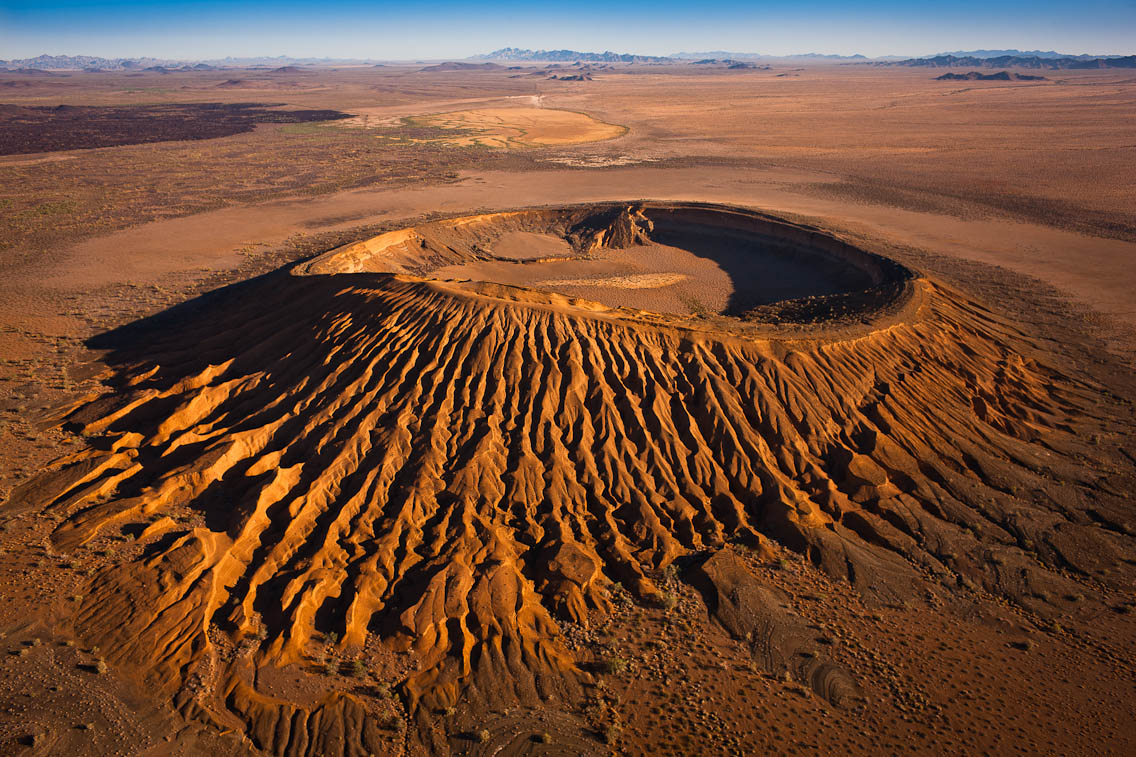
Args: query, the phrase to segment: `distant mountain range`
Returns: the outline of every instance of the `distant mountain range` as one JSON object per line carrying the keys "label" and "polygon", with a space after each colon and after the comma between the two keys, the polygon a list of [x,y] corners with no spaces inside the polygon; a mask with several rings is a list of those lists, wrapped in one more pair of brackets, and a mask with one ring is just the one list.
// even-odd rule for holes
{"label": "distant mountain range", "polygon": [[146,57],[138,58],[108,58],[93,56],[41,55],[37,57],[5,61],[0,59],[0,68],[10,69],[127,71],[162,70],[167,72],[191,70],[205,70],[217,67],[242,67],[302,65],[357,64],[374,62],[369,60],[317,58],[265,57],[238,58],[232,57],[202,61],[187,61]]}
{"label": "distant mountain range", "polygon": [[37,57],[7,61],[0,61],[0,65],[10,68],[24,68],[44,70],[78,70],[89,69],[112,70],[142,70],[149,67],[160,66],[173,66],[180,65],[179,61],[151,58],[117,58],[111,59],[93,56],[41,55]]}
{"label": "distant mountain range", "polygon": [[[1052,51],[986,50],[958,51],[914,58],[895,56],[836,55],[815,53],[776,55],[724,51],[680,52],[667,56],[652,56],[605,51],[600,53],[571,50],[535,50],[509,47],[470,57],[468,61],[624,63],[723,63],[741,68],[743,61],[778,61],[788,63],[826,62],[929,67],[1009,67],[1051,69],[1136,68],[1136,56],[1102,56],[1063,54]],[[200,61],[191,61],[151,58],[111,58],[77,55],[42,55],[35,57],[0,62],[0,69],[11,71],[136,71],[169,72],[231,67],[242,68],[297,66],[356,65],[375,63],[374,59],[353,59],[270,57],[230,57]]]}
{"label": "distant mountain range", "polygon": [[1126,62],[1134,56],[1100,56],[1063,54],[1051,51],[987,50],[959,51],[915,58],[904,58],[900,56],[879,56],[872,58],[859,54],[845,55],[806,53],[787,55],[776,55],[718,50],[693,52],[679,52],[666,56],[650,56],[609,52],[597,53],[572,50],[535,50],[509,47],[472,57],[468,60],[494,61],[551,62],[669,63],[717,61],[759,61],[873,63],[885,65],[934,66],[982,66],[1044,68],[1092,68],[1131,67]]}
{"label": "distant mountain range", "polygon": [[788,55],[773,55],[758,53],[746,53],[723,51],[705,51],[703,52],[680,52],[669,55],[670,59],[681,60],[724,59],[733,60],[796,60],[833,61],[862,61],[869,59],[865,56],[857,54],[848,56],[813,53],[807,53]]}
{"label": "distant mountain range", "polygon": [[596,53],[571,50],[536,50],[516,48],[503,48],[489,53],[471,56],[470,60],[488,60],[534,62],[577,62],[634,63],[668,63],[692,61],[718,60],[723,61],[765,60],[862,61],[869,59],[862,55],[841,56],[813,53],[785,56],[775,56],[756,53],[742,53],[725,51],[681,52],[666,56],[651,56],[609,52]]}
{"label": "distant mountain range", "polygon": [[1121,56],[1097,56],[1084,54],[1076,55],[1060,53],[1053,51],[1042,51],[1038,50],[1024,51],[1013,49],[1003,49],[1001,50],[987,50],[953,51],[939,53],[934,56],[921,56],[926,57],[954,56],[959,57],[993,58],[1006,56],[1048,58],[1108,58]]}
{"label": "distant mountain range", "polygon": [[585,52],[570,50],[535,50],[515,48],[501,48],[486,54],[472,56],[470,60],[492,60],[546,62],[573,62],[577,61],[590,62],[625,63],[663,63],[672,61],[667,57],[624,54],[607,51],[601,53]]}
{"label": "distant mountain range", "polygon": [[994,57],[960,56],[946,54],[937,56],[879,63],[876,65],[885,65],[923,67],[975,67],[1052,69],[1136,68],[1136,56],[1100,57],[1089,57],[1085,56],[1069,57],[1045,58],[1038,56],[1003,55]]}

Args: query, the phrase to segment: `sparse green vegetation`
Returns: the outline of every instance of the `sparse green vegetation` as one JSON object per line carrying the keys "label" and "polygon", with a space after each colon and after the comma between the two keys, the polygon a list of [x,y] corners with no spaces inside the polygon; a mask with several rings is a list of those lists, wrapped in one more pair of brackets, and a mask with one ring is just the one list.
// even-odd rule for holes
{"label": "sparse green vegetation", "polygon": [[19,215],[23,219],[67,215],[73,213],[78,207],[77,201],[73,200],[59,200],[61,201],[48,202],[40,204],[22,211]]}
{"label": "sparse green vegetation", "polygon": [[602,668],[604,672],[610,675],[616,675],[624,673],[628,668],[628,663],[625,658],[618,656],[612,656],[605,659],[602,664]]}

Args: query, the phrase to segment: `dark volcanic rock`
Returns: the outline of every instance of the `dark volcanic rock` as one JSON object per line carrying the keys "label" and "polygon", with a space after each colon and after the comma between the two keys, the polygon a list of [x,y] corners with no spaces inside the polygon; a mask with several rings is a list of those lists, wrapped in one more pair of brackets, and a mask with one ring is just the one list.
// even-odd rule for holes
{"label": "dark volcanic rock", "polygon": [[1004,71],[990,74],[986,74],[976,71],[972,71],[965,74],[947,73],[934,78],[941,81],[1048,81],[1047,77],[1036,75],[1021,74]]}
{"label": "dark volcanic rock", "polygon": [[[34,106],[0,110],[0,154],[20,154],[167,141],[209,139],[251,131],[258,123],[297,123],[347,118],[348,114],[330,110],[276,110],[264,104],[246,103],[240,104],[202,103],[143,106]],[[218,86],[233,85],[231,80]]]}

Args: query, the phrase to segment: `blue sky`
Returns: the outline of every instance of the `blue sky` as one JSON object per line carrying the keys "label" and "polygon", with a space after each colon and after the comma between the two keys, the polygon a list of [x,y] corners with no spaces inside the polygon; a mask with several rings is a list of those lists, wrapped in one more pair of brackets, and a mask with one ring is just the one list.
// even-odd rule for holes
{"label": "blue sky", "polygon": [[918,55],[950,50],[985,48],[1051,49],[1071,53],[1136,54],[1136,0],[1020,1],[961,0],[931,4],[878,0],[845,3],[825,1],[706,0],[700,3],[665,0],[580,0],[552,3],[541,0],[398,2],[346,0],[230,0],[107,0],[0,0],[0,59],[28,57],[42,53],[173,58],[280,55],[397,59],[461,57],[506,46],[628,52],[662,55],[678,51],[721,50],[783,54],[807,52]]}

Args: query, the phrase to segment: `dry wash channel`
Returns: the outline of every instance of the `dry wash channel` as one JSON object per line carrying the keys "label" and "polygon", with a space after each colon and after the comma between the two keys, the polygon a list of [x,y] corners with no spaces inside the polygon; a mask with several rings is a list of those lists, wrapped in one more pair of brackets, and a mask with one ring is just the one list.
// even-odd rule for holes
{"label": "dry wash channel", "polygon": [[[441,221],[382,235],[231,289],[118,335],[109,392],[70,409],[64,421],[91,440],[89,449],[60,462],[16,496],[58,517],[53,546],[67,554],[137,537],[91,579],[75,618],[77,633],[118,665],[134,669],[187,715],[239,733],[259,750],[282,753],[388,753],[409,743],[441,751],[461,745],[433,725],[436,714],[454,706],[476,713],[517,704],[574,707],[599,673],[595,657],[567,637],[604,624],[620,596],[666,606],[663,576],[673,567],[701,592],[713,617],[771,674],[788,670],[838,708],[858,700],[859,676],[818,654],[798,655],[804,623],[729,545],[747,545],[762,559],[793,551],[875,602],[917,595],[925,585],[994,592],[1028,613],[1052,613],[1051,602],[1131,543],[1122,494],[1104,480],[1094,450],[1077,437],[1107,426],[1098,390],[1067,377],[1020,329],[944,286],[817,230],[745,210],[692,204],[643,203],[514,211]],[[357,664],[363,678],[327,691],[329,663]],[[557,739],[584,752],[591,737],[571,721]]]}

